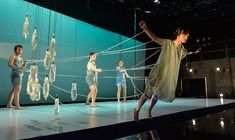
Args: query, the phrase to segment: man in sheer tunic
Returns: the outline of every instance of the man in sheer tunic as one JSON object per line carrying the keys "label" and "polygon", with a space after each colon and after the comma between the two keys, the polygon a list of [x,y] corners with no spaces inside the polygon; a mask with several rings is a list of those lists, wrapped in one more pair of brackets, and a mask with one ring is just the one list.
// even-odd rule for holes
{"label": "man in sheer tunic", "polygon": [[182,44],[186,42],[189,36],[189,32],[185,29],[181,28],[179,28],[175,31],[174,36],[172,40],[168,39],[161,38],[157,36],[149,30],[144,21],[141,21],[139,24],[140,26],[147,35],[155,42],[160,45],[161,45],[161,52],[157,61],[153,68],[151,69],[147,82],[144,93],[139,100],[137,105],[135,109],[134,110],[134,120],[139,121],[139,112],[141,108],[147,99],[150,98],[150,103],[148,111],[148,118],[152,118],[151,112],[154,106],[158,100],[159,99],[166,102],[172,102],[175,98],[175,92],[178,79],[179,70],[181,59],[185,57],[186,55],[194,53],[198,53],[198,51],[188,53],[187,51]]}

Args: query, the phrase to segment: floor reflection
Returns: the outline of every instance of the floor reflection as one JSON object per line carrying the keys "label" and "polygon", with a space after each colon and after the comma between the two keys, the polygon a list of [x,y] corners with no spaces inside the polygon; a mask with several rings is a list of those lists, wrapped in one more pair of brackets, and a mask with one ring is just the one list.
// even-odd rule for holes
{"label": "floor reflection", "polygon": [[33,132],[36,131],[42,131],[40,132],[47,130],[47,131],[51,131],[57,134],[60,133],[62,133],[64,128],[63,128],[67,123],[60,119],[58,115],[55,115],[53,119],[52,119],[48,122],[44,122],[39,120],[33,119],[29,120],[29,123],[24,125],[27,127],[25,128],[27,128]]}
{"label": "floor reflection", "polygon": [[235,140],[235,109],[230,109],[232,110],[228,110],[221,112],[209,115],[199,118],[195,118],[189,121],[184,122],[180,122],[176,124],[166,125],[168,126],[163,126],[160,128],[155,129],[157,130],[152,130],[148,132],[145,132],[131,136],[122,138],[119,139],[122,140],[161,140],[174,140],[225,140]]}
{"label": "floor reflection", "polygon": [[[30,138],[41,136],[45,136],[79,130],[86,130],[87,128],[104,127],[109,133],[109,126],[114,125],[116,129],[119,125],[121,130],[128,122],[132,125],[133,119],[133,108],[137,105],[137,100],[129,101],[125,103],[109,102],[100,102],[98,106],[94,108],[92,108],[83,104],[74,104],[64,105],[58,114],[53,114],[54,105],[36,106],[31,106],[27,107],[23,110],[19,110],[3,108],[0,108],[0,140],[10,140]],[[152,123],[148,125],[142,125],[143,129],[138,130],[149,130],[151,124],[151,129],[156,129],[158,133],[154,134],[155,130],[151,132],[142,133],[134,136],[126,137],[129,134],[136,132],[135,126],[131,129],[123,128],[123,132],[118,129],[114,131],[116,132],[112,138],[127,137],[122,139],[150,139],[173,140],[192,140],[196,139],[203,140],[214,140],[218,138],[225,140],[235,140],[235,109],[231,111],[224,111],[220,113],[210,115],[200,118],[195,118],[186,122],[177,122],[177,124],[169,124],[169,122],[162,124],[158,124]],[[170,119],[177,120],[173,114],[177,112],[198,109],[207,113],[204,109],[206,104],[213,108],[228,107],[234,107],[235,100],[223,99],[224,106],[220,106],[221,102],[220,99],[208,99],[208,103],[203,99],[193,99],[178,99],[171,104],[168,104],[163,102],[159,102],[158,107],[153,112],[155,116],[170,115]],[[145,110],[149,105],[145,104],[144,108],[140,114],[140,118],[143,119],[147,116]],[[96,137],[100,135],[94,133],[90,138],[100,139],[104,139]]]}
{"label": "floor reflection", "polygon": [[139,139],[137,140],[160,140],[160,137],[156,129],[152,130],[151,131],[138,134],[135,136]]}
{"label": "floor reflection", "polygon": [[88,123],[89,123],[89,127],[96,127],[97,125],[97,119],[95,114],[96,112],[96,108],[91,108],[91,114],[89,114]]}
{"label": "floor reflection", "polygon": [[16,111],[12,109],[9,109],[8,114],[9,120],[8,125],[9,123],[9,129],[11,130],[9,130],[7,135],[6,138],[8,140],[17,140],[19,137],[19,123],[18,121],[19,111]]}
{"label": "floor reflection", "polygon": [[155,129],[148,131],[144,132],[134,135],[131,136],[118,139],[119,140],[160,140],[160,137],[157,131],[157,129]]}

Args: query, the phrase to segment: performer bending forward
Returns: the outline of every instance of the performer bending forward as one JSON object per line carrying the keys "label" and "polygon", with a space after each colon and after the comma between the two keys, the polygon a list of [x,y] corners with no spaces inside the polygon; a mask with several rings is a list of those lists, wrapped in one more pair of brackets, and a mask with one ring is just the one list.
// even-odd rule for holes
{"label": "performer bending forward", "polygon": [[[148,117],[152,119],[152,117],[151,113],[152,109],[158,100],[159,99],[166,102],[172,102],[175,98],[175,91],[177,83],[179,70],[181,59],[185,57],[187,54],[191,54],[193,52],[187,53],[187,51],[182,44],[186,42],[189,36],[189,32],[183,28],[179,28],[175,31],[173,40],[167,39],[165,39],[158,37],[153,33],[149,30],[144,21],[141,21],[139,24],[140,26],[147,35],[154,41],[160,45],[161,45],[161,52],[157,62],[151,70],[148,78],[144,93],[139,100],[137,105],[135,109],[134,110],[134,118],[138,123],[139,119],[139,112],[141,108],[147,99],[147,98],[151,98],[149,107],[148,112]],[[200,51],[196,51],[195,53],[199,52]]]}

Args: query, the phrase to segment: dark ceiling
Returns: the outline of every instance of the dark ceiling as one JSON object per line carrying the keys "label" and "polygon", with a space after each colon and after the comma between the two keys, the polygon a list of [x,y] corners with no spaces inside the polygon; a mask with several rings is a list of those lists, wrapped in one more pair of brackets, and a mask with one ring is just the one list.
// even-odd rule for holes
{"label": "dark ceiling", "polygon": [[[186,26],[190,31],[190,39],[187,43],[192,46],[198,44],[197,40],[205,40],[207,44],[219,41],[230,40],[235,40],[235,0],[159,0],[160,2],[153,3],[156,0],[65,0],[25,0],[27,1],[58,12],[66,15],[95,25],[127,36],[132,36],[142,30],[138,26],[138,22],[141,20],[145,20],[150,29],[159,36],[164,37],[170,37],[172,32],[176,29],[177,26]],[[140,36],[139,40],[146,42],[148,38],[145,36]]]}
{"label": "dark ceiling", "polygon": [[[235,19],[235,0],[159,0],[161,3],[154,3],[155,0],[25,0],[27,1],[66,15],[95,25],[112,31],[130,37],[141,31],[138,25],[139,20],[145,20],[150,29],[160,37],[171,37],[173,31],[179,26],[184,26],[190,30],[190,38],[185,46],[190,51],[194,51],[200,47],[202,52],[196,55],[191,55],[184,60],[185,62],[209,59],[224,58],[235,57],[235,25],[234,27]],[[146,65],[155,63],[158,56],[156,55],[146,61]],[[141,35],[137,39],[144,42],[151,40],[145,35]],[[152,55],[154,51],[146,51],[146,57]],[[146,46],[149,47],[155,47],[156,43],[152,43]]]}

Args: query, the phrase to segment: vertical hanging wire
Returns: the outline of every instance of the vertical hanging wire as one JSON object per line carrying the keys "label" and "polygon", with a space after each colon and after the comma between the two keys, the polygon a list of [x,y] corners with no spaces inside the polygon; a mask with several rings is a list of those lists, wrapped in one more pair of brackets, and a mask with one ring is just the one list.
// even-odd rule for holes
{"label": "vertical hanging wire", "polygon": [[[43,40],[40,36],[41,34],[42,36],[43,22],[43,8],[39,8],[40,13],[38,18],[40,19],[38,25],[38,30],[39,28],[38,32],[39,30],[38,34],[39,32],[38,41],[38,46],[41,45],[42,47],[43,42],[42,44]],[[38,58],[41,58],[41,54],[42,48],[43,47],[37,48],[39,49],[38,52]]]}
{"label": "vertical hanging wire", "polygon": [[[134,30],[133,28],[134,32],[133,30],[135,36],[136,34],[136,29],[137,15],[137,9],[138,8],[134,7],[134,22],[133,20],[134,26]],[[137,53],[135,50],[134,55],[134,62],[135,66],[137,62],[136,58],[137,60]],[[139,99],[138,92],[137,94],[135,89],[134,91],[134,99],[136,99],[136,94],[137,96],[138,100]],[[136,84],[136,79],[135,81],[136,74],[136,70],[134,70],[134,77],[133,75],[134,78],[133,83]],[[137,43],[135,38],[134,41],[134,46],[136,46],[136,42]],[[136,48],[135,49],[136,51]]]}
{"label": "vertical hanging wire", "polygon": [[[54,36],[56,34],[57,22],[57,12],[54,12]],[[55,50],[56,52],[57,50],[57,46]],[[57,45],[58,47],[58,44]],[[58,56],[57,55],[57,57],[58,57]],[[55,58],[56,60],[56,57]]]}
{"label": "vertical hanging wire", "polygon": [[56,13],[57,10],[55,1],[52,1],[52,4],[54,8],[54,22],[53,27],[54,25],[54,31],[53,29],[54,36],[56,34],[56,30],[57,18],[57,11]]}
{"label": "vertical hanging wire", "polygon": [[[122,52],[119,52],[119,60],[122,60]],[[122,41],[122,37],[120,33],[119,35],[119,42],[121,42]],[[122,49],[122,45],[123,44],[119,45],[119,49],[121,50]]]}
{"label": "vertical hanging wire", "polygon": [[54,22],[53,26],[54,24],[54,29],[53,33],[56,34],[56,30],[57,20],[57,14],[58,13],[54,12]]}
{"label": "vertical hanging wire", "polygon": [[[77,45],[78,31],[78,24],[76,20],[75,21],[75,41],[74,45],[75,43],[74,50],[74,57],[78,56],[77,55]],[[77,63],[74,61],[74,65],[75,67]]]}
{"label": "vertical hanging wire", "polygon": [[28,2],[27,5],[27,13],[28,15],[29,4]]}
{"label": "vertical hanging wire", "polygon": [[[34,15],[34,26],[35,24],[35,19],[36,21],[35,17],[36,18],[35,14],[36,12],[36,8],[35,9],[35,11],[34,10],[32,14]],[[34,56],[34,50],[32,48],[32,51],[31,58],[34,59],[35,59]],[[35,7],[37,6],[35,4],[33,7]],[[27,8],[27,14],[28,12],[28,6]],[[30,44],[31,49],[32,47]]]}
{"label": "vertical hanging wire", "polygon": [[[53,27],[54,25],[53,35],[55,35],[58,40],[58,37],[56,33],[57,23],[57,11],[56,13],[57,9],[56,6],[55,1],[52,1],[55,11],[54,9],[54,22]],[[54,59],[53,64],[55,61],[57,57],[58,59],[58,52],[57,54],[58,49],[55,45],[56,48],[55,49],[56,53],[55,51],[56,55]],[[60,32],[60,39],[59,37],[60,41],[60,46],[61,44],[61,29]],[[58,47],[58,42],[57,45]],[[57,93],[58,95],[58,90]]]}
{"label": "vertical hanging wire", "polygon": [[51,19],[51,11],[50,9],[49,16],[49,20],[48,33],[48,47],[50,44],[50,33]]}
{"label": "vertical hanging wire", "polygon": [[37,13],[37,20],[36,24],[37,34],[37,46],[35,50],[35,56],[36,54],[35,58],[38,58],[38,52],[39,52],[38,48],[39,44],[38,43],[39,35],[40,35],[38,31],[39,27],[38,29],[39,25],[39,21],[40,17],[39,14],[40,16],[40,8],[41,7],[37,6],[37,10],[38,8]]}
{"label": "vertical hanging wire", "polygon": [[[59,43],[61,47],[62,45],[62,36],[61,32],[62,24],[62,15],[60,15],[60,25],[59,30],[60,28],[59,33]],[[61,48],[57,49],[58,53],[57,58],[61,57],[60,56],[60,49]]]}
{"label": "vertical hanging wire", "polygon": [[42,17],[42,10],[44,10],[39,7],[38,12],[38,21],[37,25],[38,29],[37,32],[38,30],[38,38],[37,42],[38,40],[37,44],[38,48],[37,54],[37,58],[40,58],[40,53],[41,51],[39,45],[41,45],[41,37],[40,37],[42,29],[42,23],[41,25],[42,21],[41,23]]}
{"label": "vertical hanging wire", "polygon": [[[33,28],[33,32],[32,33],[34,32],[35,26],[37,29],[37,18],[38,6],[34,5],[35,9],[34,14],[33,12],[34,16],[34,21],[33,26],[34,24]],[[32,57],[35,61],[36,57],[36,49],[34,50],[32,49]],[[32,46],[30,47],[32,48]],[[32,38],[31,39],[32,41]]]}
{"label": "vertical hanging wire", "polygon": [[[48,46],[46,47],[49,47],[45,49],[47,50],[50,46],[50,36],[51,22],[51,11],[50,9],[49,16],[49,21],[48,34]],[[46,69],[46,71],[47,71],[47,70]],[[48,72],[49,74],[49,71]]]}

